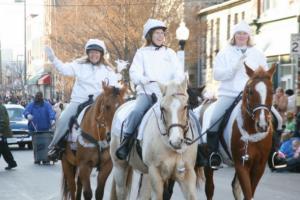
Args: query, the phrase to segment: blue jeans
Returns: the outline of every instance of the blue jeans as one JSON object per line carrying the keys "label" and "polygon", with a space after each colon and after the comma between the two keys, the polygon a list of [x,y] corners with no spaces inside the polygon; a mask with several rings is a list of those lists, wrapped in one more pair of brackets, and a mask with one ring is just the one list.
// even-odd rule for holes
{"label": "blue jeans", "polygon": [[151,96],[146,94],[139,94],[137,97],[134,109],[133,110],[125,121],[123,131],[125,135],[126,136],[128,137],[132,135],[141,121],[144,115],[147,111],[152,105],[153,104]]}

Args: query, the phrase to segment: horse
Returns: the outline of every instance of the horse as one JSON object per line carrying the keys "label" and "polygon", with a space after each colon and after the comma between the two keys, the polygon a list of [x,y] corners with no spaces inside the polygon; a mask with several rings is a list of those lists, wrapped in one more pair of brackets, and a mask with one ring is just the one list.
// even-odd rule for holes
{"label": "horse", "polygon": [[[85,199],[92,199],[92,193],[90,183],[90,175],[93,168],[97,167],[99,171],[97,179],[96,198],[98,200],[102,199],[104,192],[105,183],[112,169],[112,164],[109,152],[109,133],[113,116],[116,110],[124,102],[123,98],[128,86],[124,85],[121,89],[112,86],[108,86],[105,82],[102,82],[103,93],[98,96],[95,101],[85,112],[80,124],[70,124],[70,128],[73,129],[72,134],[80,132],[75,141],[77,148],[76,154],[71,146],[75,143],[69,140],[66,145],[66,149],[62,156],[63,179],[62,186],[64,199],[72,199],[70,200],[81,199],[82,186],[83,188],[83,194]],[[76,184],[76,177],[77,179],[77,187]]]}
{"label": "horse", "polygon": [[[272,77],[275,70],[275,65],[266,71],[261,67],[254,71],[250,67],[245,64],[246,72],[249,78],[243,91],[242,100],[234,109],[226,126],[220,138],[223,138],[226,147],[220,145],[219,149],[226,164],[235,166],[235,174],[232,183],[232,189],[234,198],[238,200],[241,199],[241,192],[243,192],[244,198],[246,200],[250,200],[254,198],[255,191],[260,180],[264,172],[266,163],[271,149],[273,128],[272,121],[271,107],[272,105]],[[207,166],[204,169],[206,179],[205,186],[206,199],[211,200],[214,192],[213,171],[214,170]],[[203,130],[207,130],[210,117],[210,115],[213,111],[213,104],[204,111],[203,118],[199,119],[202,123]]]}
{"label": "horse", "polygon": [[[191,141],[194,137],[192,128],[190,126],[188,111],[187,78],[180,82],[172,81],[166,85],[160,85],[162,96],[154,106],[147,112],[145,117],[140,124],[144,124],[140,131],[143,133],[143,139],[139,141],[142,148],[142,156],[139,158],[136,148],[132,149],[128,160],[119,160],[115,154],[117,148],[120,144],[120,135],[114,131],[114,126],[117,126],[116,119],[126,105],[126,103],[116,111],[112,125],[112,136],[110,152],[113,163],[113,179],[111,195],[111,199],[126,199],[131,189],[132,173],[133,169],[137,170],[144,174],[148,174],[151,183],[151,196],[155,199],[163,199],[163,189],[168,180],[172,179],[178,182],[186,199],[196,199],[196,183],[203,178],[200,170],[196,175],[194,168],[197,150],[197,143],[189,145],[188,141]],[[139,192],[140,195],[145,195],[141,199],[149,198],[150,194],[146,192]]]}

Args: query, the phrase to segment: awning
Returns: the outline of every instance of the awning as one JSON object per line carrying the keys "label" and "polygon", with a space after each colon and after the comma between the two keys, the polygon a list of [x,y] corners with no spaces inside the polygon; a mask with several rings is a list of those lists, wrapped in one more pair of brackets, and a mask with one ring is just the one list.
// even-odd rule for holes
{"label": "awning", "polygon": [[43,75],[38,81],[38,84],[41,85],[50,85],[51,83],[51,76],[48,74]]}
{"label": "awning", "polygon": [[38,83],[39,78],[40,80],[41,75],[36,75],[31,78],[27,80],[27,85],[37,85]]}

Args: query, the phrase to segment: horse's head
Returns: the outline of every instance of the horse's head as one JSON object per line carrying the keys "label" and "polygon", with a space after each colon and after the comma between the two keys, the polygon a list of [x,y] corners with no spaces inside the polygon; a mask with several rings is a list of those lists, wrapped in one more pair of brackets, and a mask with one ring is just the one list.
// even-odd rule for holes
{"label": "horse's head", "polygon": [[185,136],[189,128],[188,123],[188,106],[187,83],[187,78],[180,83],[173,81],[168,84],[168,85],[161,87],[163,96],[160,105],[161,112],[163,121],[165,125],[167,131],[166,135],[169,137],[168,140],[169,144],[175,149],[181,149],[184,141]]}
{"label": "horse's head", "polygon": [[257,132],[264,132],[268,129],[271,117],[272,96],[272,77],[274,73],[275,69],[275,64],[270,69],[266,71],[260,66],[255,72],[249,67],[245,64],[247,74],[250,78],[247,83],[244,90],[243,97],[243,116],[248,115],[247,117],[251,118],[254,122],[254,127]]}
{"label": "horse's head", "polygon": [[205,85],[202,86],[198,88],[190,87],[188,87],[187,92],[189,96],[189,98],[188,103],[190,108],[193,109],[197,107],[202,103],[204,98],[202,94],[205,87]]}
{"label": "horse's head", "polygon": [[108,131],[110,131],[113,117],[116,110],[120,105],[124,103],[124,96],[127,90],[127,85],[123,85],[123,87],[121,88],[117,88],[113,86],[109,86],[106,82],[102,82],[103,93],[101,94],[97,100],[98,102],[98,106],[97,106],[99,110],[97,117],[97,121],[100,126],[100,127],[104,128]]}

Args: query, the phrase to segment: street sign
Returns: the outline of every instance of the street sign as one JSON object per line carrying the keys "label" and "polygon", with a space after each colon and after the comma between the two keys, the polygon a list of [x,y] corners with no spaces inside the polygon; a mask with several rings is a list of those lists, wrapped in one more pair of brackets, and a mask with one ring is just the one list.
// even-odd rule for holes
{"label": "street sign", "polygon": [[300,33],[296,34],[291,34],[291,42],[290,47],[291,55],[293,55],[300,56]]}

